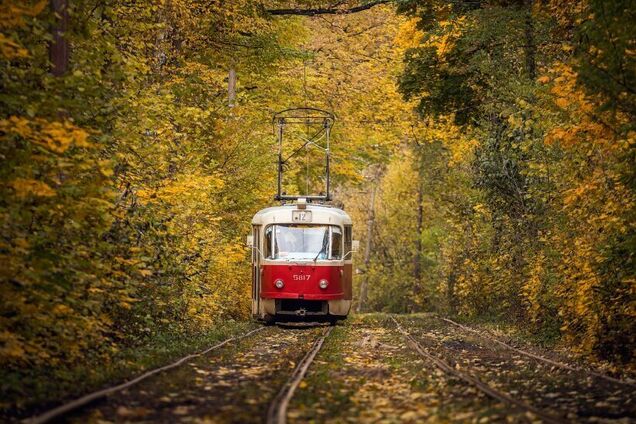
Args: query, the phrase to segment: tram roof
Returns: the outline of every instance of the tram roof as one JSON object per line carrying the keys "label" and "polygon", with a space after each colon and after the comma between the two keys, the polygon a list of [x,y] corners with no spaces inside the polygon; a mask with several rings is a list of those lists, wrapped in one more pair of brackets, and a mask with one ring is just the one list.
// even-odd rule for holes
{"label": "tram roof", "polygon": [[[305,223],[322,224],[345,225],[351,225],[352,221],[348,214],[341,209],[332,206],[326,205],[307,204],[304,211],[311,211],[312,215],[311,222]],[[299,223],[292,219],[292,211],[302,211],[297,204],[288,204],[286,205],[278,206],[266,208],[261,210],[255,214],[252,220],[252,224],[257,225],[265,225],[277,223],[290,223],[288,224]]]}

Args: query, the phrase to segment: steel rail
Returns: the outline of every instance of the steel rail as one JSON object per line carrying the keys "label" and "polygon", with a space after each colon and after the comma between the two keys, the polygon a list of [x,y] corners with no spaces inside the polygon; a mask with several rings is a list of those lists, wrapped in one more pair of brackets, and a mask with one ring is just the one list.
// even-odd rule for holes
{"label": "steel rail", "polygon": [[130,387],[156,374],[179,366],[189,360],[206,354],[227,344],[244,338],[263,330],[266,327],[260,327],[243,334],[227,339],[200,352],[188,355],[172,363],[149,371],[133,379],[115,386],[104,389],[91,393],[69,402],[52,409],[39,415],[28,418],[22,421],[25,424],[42,424],[79,408],[93,401]]}
{"label": "steel rail", "polygon": [[561,424],[569,422],[559,417],[554,416],[526,403],[497,390],[478,379],[472,376],[457,370],[444,361],[426,351],[399,323],[393,316],[390,316],[399,331],[419,354],[433,363],[439,368],[448,374],[452,375],[477,388],[487,395],[496,400],[516,406],[533,414],[545,422],[553,424]]}
{"label": "steel rail", "polygon": [[438,316],[438,318],[463,330],[469,332],[476,334],[484,339],[492,341],[506,348],[523,355],[548,364],[575,372],[583,372],[605,380],[611,382],[636,387],[636,383],[634,383],[622,380],[594,371],[572,366],[546,358],[536,354],[522,350],[506,343],[490,335],[487,335],[479,331],[454,321],[450,319]]}
{"label": "steel rail", "polygon": [[292,373],[290,377],[273,400],[270,405],[267,413],[266,424],[285,424],[287,419],[287,410],[289,403],[293,396],[295,391],[304,377],[309,367],[320,350],[325,340],[331,332],[334,327],[328,327],[323,333],[314,343],[310,349],[299,363]]}

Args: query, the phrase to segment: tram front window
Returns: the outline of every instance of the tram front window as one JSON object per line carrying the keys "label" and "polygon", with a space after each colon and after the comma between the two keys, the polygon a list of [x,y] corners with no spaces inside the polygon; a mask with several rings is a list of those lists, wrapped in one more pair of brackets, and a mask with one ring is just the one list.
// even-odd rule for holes
{"label": "tram front window", "polygon": [[270,227],[274,236],[271,241],[273,245],[269,255],[266,255],[273,259],[300,260],[312,260],[339,259],[334,255],[330,255],[332,242],[341,243],[339,227],[323,225],[302,225],[292,224],[282,225],[278,224]]}

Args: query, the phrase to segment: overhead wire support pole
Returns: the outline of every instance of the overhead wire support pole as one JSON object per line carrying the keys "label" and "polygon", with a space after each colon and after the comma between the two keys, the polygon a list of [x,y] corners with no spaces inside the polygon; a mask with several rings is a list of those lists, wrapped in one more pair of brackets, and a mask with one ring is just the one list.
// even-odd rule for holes
{"label": "overhead wire support pole", "polygon": [[326,153],[326,200],[329,201],[331,200],[330,193],[330,135],[331,127],[332,123],[325,119],[324,125],[326,134],[326,142],[327,146]]}
{"label": "overhead wire support pole", "polygon": [[285,122],[285,118],[278,118],[278,146],[279,144],[278,153],[278,166],[277,189],[277,193],[276,200],[282,200],[282,180],[283,166],[284,164],[282,158],[283,153],[282,150],[283,130]]}

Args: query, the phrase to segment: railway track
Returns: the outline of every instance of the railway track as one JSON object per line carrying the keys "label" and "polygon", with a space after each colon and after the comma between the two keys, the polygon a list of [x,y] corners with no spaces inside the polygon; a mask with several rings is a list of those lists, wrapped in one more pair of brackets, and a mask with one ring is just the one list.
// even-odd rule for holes
{"label": "railway track", "polygon": [[261,327],[247,332],[241,335],[230,338],[216,344],[200,352],[187,355],[172,363],[149,371],[133,379],[123,383],[91,393],[59,406],[43,413],[39,415],[28,418],[22,421],[25,424],[41,424],[49,422],[54,419],[59,418],[82,407],[94,401],[124,390],[133,386],[147,379],[152,376],[171,369],[178,367],[190,360],[204,355],[222,347],[229,343],[240,340],[263,330],[266,327]]}
{"label": "railway track", "polygon": [[320,350],[325,340],[331,332],[334,327],[328,327],[316,340],[310,349],[298,364],[288,379],[271,403],[268,409],[266,421],[267,424],[286,424],[287,411],[289,403],[293,396],[295,391],[304,377],[309,367]]}
{"label": "railway track", "polygon": [[[389,320],[372,320],[362,330],[354,325],[342,329],[355,341],[339,339],[339,350],[348,349],[346,370],[341,370],[343,376],[377,375],[376,382],[382,388],[390,379],[399,396],[393,398],[394,407],[378,413],[391,417],[431,417],[435,414],[454,416],[461,413],[486,414],[502,419],[502,414],[524,421],[559,423],[588,418],[629,419],[635,415],[630,387],[623,388],[598,380],[571,371],[585,371],[517,348],[486,336],[475,330],[441,317],[421,321],[389,316]],[[198,353],[188,355],[166,366],[154,369],[124,383],[92,393],[24,421],[28,423],[44,423],[59,419],[74,422],[96,422],[102,419],[117,421],[175,422],[183,418],[192,419],[213,417],[220,422],[265,422],[269,424],[286,424],[289,408],[294,409],[294,398],[304,406],[316,401],[314,390],[338,390],[341,380],[324,387],[307,376],[309,368],[327,366],[339,357],[324,356],[329,362],[312,365],[334,328],[313,326],[304,330],[295,325],[280,325],[276,327],[260,327],[220,342]],[[405,364],[412,360],[412,351],[451,378],[429,379],[429,374],[420,375],[428,390],[401,387],[401,382],[418,372],[411,365],[389,371],[384,360],[390,357]],[[350,394],[362,407],[360,411],[373,410],[374,398],[368,396],[378,388],[371,383],[360,398],[355,388]],[[306,411],[304,419],[350,418],[351,411],[327,409],[320,416]],[[435,402],[428,403],[428,396],[438,396],[444,406],[440,412],[434,412]],[[310,382],[311,393],[300,390],[304,378]],[[201,357],[228,344],[232,344],[209,357]],[[475,398],[475,389],[491,399]],[[378,391],[376,395],[386,401],[386,392]],[[403,402],[415,395],[409,405]],[[407,342],[405,347],[400,341],[403,337]],[[102,401],[87,405],[106,396]],[[561,373],[557,367],[568,370]],[[259,336],[247,338],[259,332]]]}
{"label": "railway track", "polygon": [[488,396],[492,398],[521,410],[532,414],[544,422],[552,424],[560,424],[568,422],[562,418],[540,409],[500,391],[473,376],[455,369],[449,364],[440,358],[429,353],[426,350],[410,333],[405,330],[395,318],[392,316],[390,317],[397,329],[406,339],[409,345],[421,356],[448,374],[455,377],[476,388]]}
{"label": "railway track", "polygon": [[[255,334],[265,329],[267,327],[260,327],[237,336],[227,339],[200,352],[187,355],[172,363],[149,371],[127,382],[91,393],[69,402],[36,416],[23,420],[24,424],[38,424],[50,422],[56,420],[63,419],[81,409],[90,403],[116,393],[126,390],[151,377],[166,371],[174,369],[196,358],[218,349],[230,343],[235,342]],[[269,404],[265,421],[269,424],[286,424],[287,409],[290,401],[312,362],[320,350],[325,340],[331,332],[334,327],[328,327],[321,332],[295,368],[287,380],[282,384],[281,389]],[[288,327],[283,325],[279,328]]]}
{"label": "railway track", "polygon": [[595,371],[568,365],[524,350],[513,346],[496,338],[447,318],[438,316],[440,320],[461,329],[466,332],[476,335],[481,338],[492,342],[517,353],[541,362],[570,371],[584,373],[594,377],[602,379],[609,382],[629,386],[636,387],[636,383],[621,380]]}

